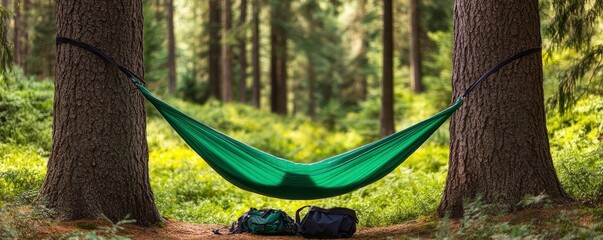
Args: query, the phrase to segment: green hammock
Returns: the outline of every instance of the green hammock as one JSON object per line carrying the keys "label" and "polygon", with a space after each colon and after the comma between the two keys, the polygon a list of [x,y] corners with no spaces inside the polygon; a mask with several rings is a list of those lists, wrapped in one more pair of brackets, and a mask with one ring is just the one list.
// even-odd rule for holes
{"label": "green hammock", "polygon": [[462,98],[450,107],[435,115],[402,131],[396,133],[372,143],[326,159],[315,163],[307,164],[294,163],[288,160],[271,155],[238,141],[195,120],[157,98],[138,82],[136,86],[194,151],[198,153],[212,168],[228,181],[240,188],[263,195],[279,198],[290,199],[310,199],[325,198],[344,194],[372,183],[380,179],[392,171],[398,166],[438,129],[462,104]]}
{"label": "green hammock", "polygon": [[463,103],[463,99],[484,80],[510,62],[541,50],[539,47],[526,50],[510,57],[495,66],[473,83],[453,105],[429,118],[406,129],[374,142],[312,164],[301,164],[271,155],[238,141],[195,120],[157,98],[141,84],[141,78],[98,49],[88,44],[68,38],[57,37],[57,44],[64,43],[72,44],[92,52],[111,64],[127,75],[141,92],[155,107],[192,149],[196,152],[219,174],[237,187],[263,195],[286,199],[313,199],[330,197],[347,193],[377,181],[392,171],[426,141]]}

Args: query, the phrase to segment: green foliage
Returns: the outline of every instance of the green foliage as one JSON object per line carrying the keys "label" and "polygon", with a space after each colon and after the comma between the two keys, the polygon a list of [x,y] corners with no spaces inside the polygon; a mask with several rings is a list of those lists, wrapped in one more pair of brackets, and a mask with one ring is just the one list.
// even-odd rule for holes
{"label": "green foliage", "polygon": [[555,161],[555,166],[558,172],[559,178],[566,190],[571,194],[579,199],[590,200],[595,200],[603,193],[599,191],[603,185],[603,114],[603,97],[592,95],[578,102],[572,110],[571,115],[551,114],[547,121],[553,157]]}
{"label": "green foliage", "polygon": [[52,211],[40,205],[29,206],[17,205],[12,204],[8,206],[4,206],[0,205],[0,224],[0,239],[41,239],[41,237],[37,231],[33,231],[31,230],[48,224],[47,219],[52,215]]}
{"label": "green foliage", "polygon": [[550,48],[551,52],[556,51],[569,50],[574,53],[572,61],[562,62],[570,67],[559,66],[566,70],[561,72],[558,87],[558,91],[552,99],[552,103],[557,106],[560,112],[564,113],[571,109],[582,96],[586,94],[594,94],[599,96],[603,94],[603,75],[600,70],[602,69],[603,51],[601,23],[603,23],[603,18],[600,13],[603,9],[603,1],[589,0],[548,0],[543,2],[545,12],[552,16],[546,22],[546,34],[550,38],[551,44]]}
{"label": "green foliage", "polygon": [[[603,238],[603,233],[599,224],[584,225],[580,221],[576,221],[583,213],[575,211],[561,211],[552,216],[550,221],[539,222],[531,221],[529,222],[523,219],[517,219],[513,215],[510,221],[502,216],[501,206],[483,204],[479,197],[475,201],[466,203],[464,209],[464,216],[459,222],[460,228],[451,230],[451,221],[446,216],[440,223],[439,230],[435,237],[437,239],[599,239]],[[547,196],[536,196],[527,201],[534,205],[546,204]]]}
{"label": "green foliage", "polygon": [[115,223],[114,223],[104,215],[102,217],[110,226],[105,226],[97,227],[100,229],[96,231],[96,226],[92,225],[85,225],[84,229],[89,231],[80,232],[76,232],[68,234],[61,236],[61,239],[74,240],[128,240],[132,238],[125,236],[120,235],[120,231],[124,230],[123,225],[126,224],[134,223],[137,221],[129,219],[129,216],[126,216],[126,218]]}
{"label": "green foliage", "polygon": [[29,203],[37,196],[37,191],[41,185],[44,178],[46,157],[40,154],[40,149],[32,146],[26,146],[0,143],[0,208],[6,203]]}
{"label": "green foliage", "polygon": [[53,102],[53,85],[49,82],[40,82],[29,79],[18,73],[7,79],[6,87],[0,88],[0,142],[5,143],[10,143],[22,145],[33,145],[39,147],[49,152],[51,144],[51,129]]}

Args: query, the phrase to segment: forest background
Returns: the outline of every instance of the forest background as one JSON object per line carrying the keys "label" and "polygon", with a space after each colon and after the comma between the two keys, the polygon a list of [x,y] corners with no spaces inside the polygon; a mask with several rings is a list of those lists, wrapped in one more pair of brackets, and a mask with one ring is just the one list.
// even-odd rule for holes
{"label": "forest background", "polygon": [[[196,119],[257,148],[297,162],[314,162],[381,138],[379,118],[383,59],[381,1],[295,0],[282,5],[280,1],[232,1],[144,0],[144,78],[150,90]],[[303,201],[276,200],[237,189],[219,176],[183,142],[154,109],[149,106],[147,112],[151,183],[160,213],[164,216],[182,221],[227,224],[250,207],[280,208],[292,212],[303,205],[344,206],[358,210],[361,226],[379,226],[399,223],[433,213],[442,196],[447,168],[449,135],[447,126],[441,128],[414,155],[391,174],[376,183],[348,194],[323,200]],[[562,13],[557,1],[540,1],[543,36],[544,87],[550,145],[557,173],[564,188],[580,202],[598,202],[603,193],[603,96],[601,64],[603,49],[603,25],[599,16],[588,18],[590,11],[599,12],[601,3],[586,4],[581,17],[592,24],[585,33],[565,32],[555,23]],[[3,50],[1,61],[14,63],[11,71],[2,77],[0,92],[0,206],[29,203],[35,198],[44,178],[46,164],[51,148],[55,50],[55,2],[48,0],[3,1],[10,11],[1,12],[8,25],[3,31],[14,50],[12,58]],[[393,5],[394,69],[394,127],[400,130],[437,112],[451,103],[453,31],[453,0],[395,1]],[[284,55],[274,56],[272,52],[271,29],[275,16],[277,27],[286,38]],[[280,76],[288,83],[277,91],[286,92],[284,106],[273,103],[271,87]],[[274,57],[286,62],[286,69],[275,76],[270,67]],[[411,9],[415,4],[418,10],[413,17]]]}

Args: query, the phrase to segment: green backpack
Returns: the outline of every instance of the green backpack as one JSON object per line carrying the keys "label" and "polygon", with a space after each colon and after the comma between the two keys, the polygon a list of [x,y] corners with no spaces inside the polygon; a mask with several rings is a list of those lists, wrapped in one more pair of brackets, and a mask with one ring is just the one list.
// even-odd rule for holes
{"label": "green backpack", "polygon": [[232,224],[230,231],[230,234],[248,232],[253,234],[272,235],[295,235],[297,232],[297,226],[294,220],[283,211],[274,209],[263,209],[259,210],[252,208],[240,217],[237,221]]}

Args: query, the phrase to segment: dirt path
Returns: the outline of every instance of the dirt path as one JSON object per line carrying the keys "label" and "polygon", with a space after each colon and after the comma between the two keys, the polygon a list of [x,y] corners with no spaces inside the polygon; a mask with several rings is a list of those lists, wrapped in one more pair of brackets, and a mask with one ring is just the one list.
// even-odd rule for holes
{"label": "dirt path", "polygon": [[[227,235],[218,235],[213,233],[212,230],[219,229],[223,232],[228,232],[227,226],[189,223],[170,221],[163,227],[144,227],[132,224],[124,225],[125,229],[119,233],[120,236],[127,236],[137,240],[156,240],[179,239],[221,239],[225,240],[230,239],[304,239],[303,237],[297,236],[263,236],[247,234]],[[360,228],[352,239],[385,239],[389,237],[399,238],[403,236],[412,237],[428,236],[433,230],[420,223],[415,222],[393,225],[384,227],[366,228]],[[40,233],[45,236],[60,235],[66,234],[77,231],[87,231],[80,229],[82,224],[89,226],[96,226],[97,230],[102,226],[108,226],[106,223],[98,220],[81,220],[79,221],[65,222],[53,224],[41,228]]]}

